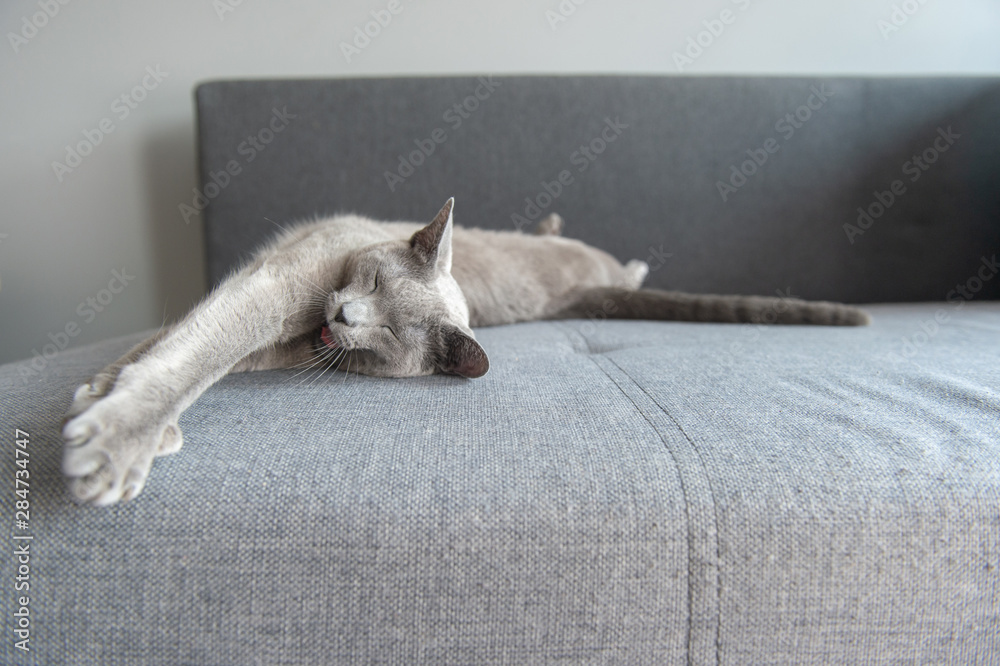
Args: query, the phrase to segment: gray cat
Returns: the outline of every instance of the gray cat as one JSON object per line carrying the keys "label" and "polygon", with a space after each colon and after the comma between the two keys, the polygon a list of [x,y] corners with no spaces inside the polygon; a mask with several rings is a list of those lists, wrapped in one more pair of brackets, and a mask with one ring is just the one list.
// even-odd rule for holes
{"label": "gray cat", "polygon": [[183,442],[177,418],[199,395],[228,372],[277,368],[338,369],[389,378],[445,373],[476,379],[489,371],[488,356],[476,340],[471,328],[536,320],[602,315],[617,318],[719,322],[751,322],[770,314],[775,324],[863,325],[869,321],[864,311],[838,304],[761,297],[693,295],[639,288],[649,271],[645,262],[632,260],[624,266],[607,253],[559,235],[563,221],[555,215],[543,220],[536,235],[457,228],[452,223],[453,200],[449,200],[429,225],[378,222],[349,214],[302,225],[283,234],[222,284],[181,321],[146,340],[77,389],[63,430],[66,446],[62,466],[75,500],[105,506],[140,494],[155,456],[176,452]]}

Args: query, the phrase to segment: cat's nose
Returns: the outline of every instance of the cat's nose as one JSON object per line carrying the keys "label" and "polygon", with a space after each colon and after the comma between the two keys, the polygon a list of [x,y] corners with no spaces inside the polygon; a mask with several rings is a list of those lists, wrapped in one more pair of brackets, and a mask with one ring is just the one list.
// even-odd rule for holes
{"label": "cat's nose", "polygon": [[349,326],[364,326],[369,324],[371,317],[371,311],[367,303],[363,301],[351,301],[341,305],[338,310],[333,321]]}

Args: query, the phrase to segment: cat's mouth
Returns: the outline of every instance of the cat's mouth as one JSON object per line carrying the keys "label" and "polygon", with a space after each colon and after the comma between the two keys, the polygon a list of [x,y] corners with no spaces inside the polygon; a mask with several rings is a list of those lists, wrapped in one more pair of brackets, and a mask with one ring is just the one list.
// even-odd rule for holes
{"label": "cat's mouth", "polygon": [[325,346],[331,349],[337,349],[341,348],[341,344],[334,338],[332,333],[328,324],[324,323],[320,331],[320,339]]}

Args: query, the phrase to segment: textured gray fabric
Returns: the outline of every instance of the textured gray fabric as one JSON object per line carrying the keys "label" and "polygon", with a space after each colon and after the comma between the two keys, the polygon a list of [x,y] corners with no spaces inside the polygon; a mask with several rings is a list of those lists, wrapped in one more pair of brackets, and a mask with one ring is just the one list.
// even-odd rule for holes
{"label": "textured gray fabric", "polygon": [[[567,217],[567,232],[626,258],[651,258],[653,285],[701,292],[775,293],[853,301],[926,299],[942,303],[871,307],[876,323],[865,330],[577,320],[478,330],[492,367],[485,379],[316,377],[280,371],[229,376],[205,393],[181,419],[186,444],[179,454],[157,460],[139,500],[108,509],[74,507],[63,493],[59,423],[75,386],[130,347],[135,337],[62,353],[25,382],[22,364],[0,367],[0,411],[4,475],[14,489],[16,427],[30,433],[31,654],[13,648],[16,561],[12,546],[0,560],[4,663],[52,664],[607,663],[694,664],[993,663],[1000,652],[1000,303],[996,268],[977,273],[1000,245],[996,79],[680,79],[649,77],[512,77],[490,80],[491,92],[458,125],[446,111],[485,85],[473,78],[386,80],[215,82],[197,92],[210,273],[215,281],[281,222],[349,208],[379,217],[423,219],[454,194],[459,222],[502,229],[566,169],[574,177],[549,207]],[[904,163],[950,128],[961,136],[852,245],[842,228],[903,174]],[[781,147],[724,203],[715,184],[771,137]],[[445,140],[391,192],[383,175],[441,128]],[[824,85],[835,93],[787,140],[774,124]],[[572,154],[607,128],[606,119],[629,125],[581,172]],[[2,509],[12,537],[18,535],[13,494]],[[976,292],[955,298],[956,284]]]}
{"label": "textured gray fabric", "polygon": [[[25,660],[11,646],[13,556],[0,557],[6,662],[43,664],[610,663],[689,664],[992,663],[1000,650],[1000,522],[1000,303],[873,306],[874,326],[856,329],[579,321],[528,324],[477,331],[493,362],[490,374],[474,382],[445,377],[390,380],[341,375],[309,379],[287,370],[229,376],[206,393],[180,420],[187,442],[179,454],[156,460],[147,488],[137,501],[109,509],[75,508],[62,493],[58,423],[75,385],[135,342],[132,338],[63,353],[32,383],[21,382],[18,364],[0,367],[4,477],[14,478],[13,429],[30,432],[33,653]],[[13,501],[7,499],[3,518],[13,526]]]}
{"label": "textured gray fabric", "polygon": [[[428,220],[449,196],[456,196],[456,223],[511,230],[513,213],[525,216],[525,199],[559,195],[544,211],[558,211],[567,221],[566,234],[606,249],[622,260],[652,258],[651,286],[699,292],[765,294],[795,284],[801,297],[852,302],[940,301],[954,284],[975,272],[982,252],[1000,247],[1000,190],[995,183],[1000,167],[1000,80],[993,78],[572,77],[484,77],[433,78],[211,82],[197,91],[203,183],[212,200],[206,212],[210,280],[218,281],[236,261],[275,231],[274,224],[347,209],[386,219]],[[768,157],[725,202],[716,187],[755,154]],[[875,193],[890,207],[851,243],[843,225],[857,225],[859,207],[880,206]],[[580,149],[606,132],[614,138],[592,162]],[[391,190],[384,173],[398,170],[401,157],[417,166]],[[1000,298],[1000,281],[992,281],[976,298]],[[906,162],[930,149],[926,171]],[[605,124],[609,118],[629,126],[617,134]],[[957,133],[950,147],[938,131]],[[268,144],[247,142],[262,131]],[[563,170],[573,179],[567,186],[557,180]],[[230,177],[224,171],[231,162],[240,173]],[[905,191],[897,195],[890,188],[897,179]]]}

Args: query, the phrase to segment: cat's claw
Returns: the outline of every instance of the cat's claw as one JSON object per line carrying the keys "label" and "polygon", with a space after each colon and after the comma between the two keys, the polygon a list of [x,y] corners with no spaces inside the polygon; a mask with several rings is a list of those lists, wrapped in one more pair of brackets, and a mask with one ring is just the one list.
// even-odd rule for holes
{"label": "cat's claw", "polygon": [[87,383],[78,387],[75,392],[73,401],[63,422],[64,426],[77,415],[81,414],[100,399],[105,394],[93,385],[93,383]]}
{"label": "cat's claw", "polygon": [[179,426],[175,423],[171,423],[164,430],[159,446],[155,455],[159,457],[177,452],[181,449],[183,442],[183,436]]}
{"label": "cat's claw", "polygon": [[70,478],[69,487],[70,495],[76,502],[104,506],[131,499],[138,495],[145,485],[154,457],[177,451],[183,443],[181,432],[175,421],[164,425],[151,425],[148,419],[139,418],[145,411],[118,394],[99,399],[78,415],[70,417],[63,429],[63,436],[66,443],[62,464],[63,473]]}

